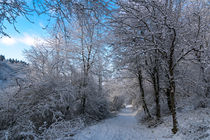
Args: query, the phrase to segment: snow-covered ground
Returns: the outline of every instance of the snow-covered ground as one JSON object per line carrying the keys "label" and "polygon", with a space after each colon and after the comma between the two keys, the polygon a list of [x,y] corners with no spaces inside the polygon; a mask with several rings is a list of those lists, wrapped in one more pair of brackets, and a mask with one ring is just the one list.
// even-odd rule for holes
{"label": "snow-covered ground", "polygon": [[133,111],[131,107],[127,107],[120,112],[116,117],[108,119],[103,121],[98,124],[88,127],[83,130],[73,137],[76,140],[197,140],[201,139],[208,140],[210,139],[210,117],[208,113],[210,109],[203,109],[192,112],[178,114],[178,117],[180,130],[175,136],[171,132],[171,116],[164,117],[164,123],[160,124],[157,128],[148,128],[144,125],[141,124],[137,121],[136,116],[137,111]]}
{"label": "snow-covered ground", "polygon": [[151,129],[149,129],[144,126],[139,124],[137,121],[135,116],[136,116],[137,111],[133,111],[131,107],[130,107],[122,110],[116,117],[109,119],[106,120],[96,125],[88,127],[79,133],[75,136],[75,140],[144,140],[163,139],[163,135],[164,136],[168,135],[163,133],[165,132],[161,132],[160,134],[153,133],[155,132]]}

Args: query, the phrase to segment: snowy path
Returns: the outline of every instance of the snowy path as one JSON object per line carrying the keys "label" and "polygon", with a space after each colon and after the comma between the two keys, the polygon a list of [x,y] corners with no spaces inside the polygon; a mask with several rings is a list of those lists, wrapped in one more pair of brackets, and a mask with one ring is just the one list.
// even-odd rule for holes
{"label": "snowy path", "polygon": [[167,138],[162,138],[163,134],[154,134],[154,132],[152,130],[138,124],[136,119],[135,117],[136,113],[134,110],[133,112],[131,108],[126,108],[119,113],[117,117],[105,120],[105,121],[93,126],[91,126],[85,129],[75,136],[75,140],[153,140],[158,139],[156,140],[163,139],[169,139]]}

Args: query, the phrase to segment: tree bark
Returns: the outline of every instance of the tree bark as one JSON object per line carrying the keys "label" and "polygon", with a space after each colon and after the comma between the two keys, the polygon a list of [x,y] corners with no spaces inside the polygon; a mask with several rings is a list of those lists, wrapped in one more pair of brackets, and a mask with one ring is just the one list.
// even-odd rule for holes
{"label": "tree bark", "polygon": [[178,124],[176,116],[176,112],[175,97],[175,85],[174,81],[171,81],[170,84],[170,94],[171,106],[171,110],[173,121],[173,126],[172,131],[175,135],[178,130],[177,126]]}
{"label": "tree bark", "polygon": [[168,87],[166,91],[167,101],[168,106],[170,113],[171,111],[171,107],[172,109],[171,104],[170,93],[170,89]]}
{"label": "tree bark", "polygon": [[86,106],[86,99],[85,94],[82,98],[82,103],[81,101],[82,105],[82,114],[86,113],[85,112]]}

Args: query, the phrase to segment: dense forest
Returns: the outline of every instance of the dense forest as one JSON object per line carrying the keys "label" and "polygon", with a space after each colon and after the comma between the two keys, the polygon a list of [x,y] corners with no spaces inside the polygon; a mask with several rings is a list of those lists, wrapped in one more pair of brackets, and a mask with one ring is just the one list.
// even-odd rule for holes
{"label": "dense forest", "polygon": [[[140,125],[145,125],[147,129],[160,128],[164,124],[168,124],[167,130],[170,130],[171,137],[183,134],[183,139],[206,139],[210,138],[210,56],[209,40],[210,36],[209,26],[210,20],[209,0],[52,0],[32,0],[30,5],[26,0],[0,0],[0,37],[10,36],[6,29],[5,22],[12,24],[17,31],[15,24],[18,17],[24,17],[30,22],[30,14],[45,15],[50,23],[45,25],[45,30],[49,31],[49,37],[41,41],[37,40],[36,44],[29,49],[24,51],[26,62],[13,59],[6,59],[4,55],[0,55],[0,139],[4,140],[35,139],[64,139],[64,137],[73,138],[80,131],[92,125],[97,124],[106,119],[115,117],[120,111],[128,105],[132,105],[132,110],[137,111],[136,117]],[[190,115],[201,115],[188,122],[189,128],[184,129],[183,117]],[[195,120],[202,120],[194,125]],[[116,137],[109,140],[118,140]],[[197,135],[192,135],[193,131]]]}

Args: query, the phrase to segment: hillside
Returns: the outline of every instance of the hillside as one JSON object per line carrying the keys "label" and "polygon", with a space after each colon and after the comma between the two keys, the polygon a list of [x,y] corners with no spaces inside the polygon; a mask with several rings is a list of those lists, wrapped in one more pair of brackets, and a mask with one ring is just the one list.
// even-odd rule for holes
{"label": "hillside", "polygon": [[0,88],[5,88],[11,86],[17,85],[16,80],[16,79],[20,79],[24,77],[26,70],[25,72],[26,65],[21,63],[11,63],[8,61],[0,61]]}

